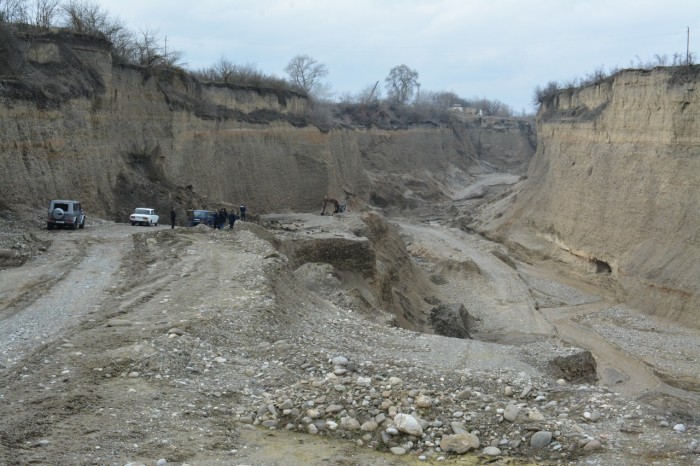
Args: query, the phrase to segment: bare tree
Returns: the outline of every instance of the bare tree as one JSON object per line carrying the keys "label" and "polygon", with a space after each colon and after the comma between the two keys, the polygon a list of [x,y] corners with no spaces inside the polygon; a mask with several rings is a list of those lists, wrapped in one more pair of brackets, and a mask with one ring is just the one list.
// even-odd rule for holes
{"label": "bare tree", "polygon": [[296,55],[285,68],[285,70],[293,84],[297,85],[301,89],[307,93],[312,95],[319,96],[328,92],[328,88],[321,83],[321,79],[328,75],[329,72],[326,65],[319,63],[314,59],[307,55]]}
{"label": "bare tree", "polygon": [[163,54],[158,44],[159,41],[158,32],[147,28],[141,30],[136,42],[136,54],[137,64],[145,66],[155,66],[162,60]]}
{"label": "bare tree", "polygon": [[549,99],[553,98],[560,89],[559,84],[555,81],[549,81],[546,87],[543,88],[538,85],[536,87],[533,94],[532,102],[534,106],[538,107],[544,102]]}
{"label": "bare tree", "polygon": [[389,74],[385,80],[385,85],[387,92],[389,98],[395,102],[404,105],[411,99],[419,85],[418,78],[419,76],[417,71],[411,69],[407,66],[402,64],[391,69]]}
{"label": "bare tree", "polygon": [[6,22],[7,23],[28,23],[28,15],[27,0],[0,0],[0,23]]}
{"label": "bare tree", "polygon": [[33,8],[34,24],[40,28],[48,29],[52,26],[55,19],[59,13],[60,0],[34,0]]}
{"label": "bare tree", "polygon": [[111,51],[113,59],[117,62],[126,63],[136,63],[137,50],[136,39],[133,33],[123,26],[120,19],[113,19],[107,37],[112,43],[112,49]]}
{"label": "bare tree", "polygon": [[226,83],[230,82],[232,78],[236,71],[236,65],[228,59],[226,57],[222,56],[217,62],[213,64],[211,68],[213,77],[213,80],[220,81]]}

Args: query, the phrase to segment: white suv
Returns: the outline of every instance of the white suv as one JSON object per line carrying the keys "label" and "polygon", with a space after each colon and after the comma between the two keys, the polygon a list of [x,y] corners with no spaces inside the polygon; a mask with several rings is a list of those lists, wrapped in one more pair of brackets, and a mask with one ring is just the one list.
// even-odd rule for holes
{"label": "white suv", "polygon": [[73,229],[84,228],[86,218],[81,206],[80,202],[72,200],[51,200],[48,209],[47,229],[51,230],[57,227],[68,227]]}

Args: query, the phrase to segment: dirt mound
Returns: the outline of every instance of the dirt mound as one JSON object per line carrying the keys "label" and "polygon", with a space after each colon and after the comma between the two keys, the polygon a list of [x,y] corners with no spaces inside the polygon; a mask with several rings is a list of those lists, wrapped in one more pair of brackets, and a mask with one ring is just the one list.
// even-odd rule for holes
{"label": "dirt mound", "polygon": [[471,338],[470,331],[476,324],[476,319],[469,314],[463,304],[445,304],[433,308],[430,312],[429,321],[435,332],[437,334],[449,337],[460,338]]}

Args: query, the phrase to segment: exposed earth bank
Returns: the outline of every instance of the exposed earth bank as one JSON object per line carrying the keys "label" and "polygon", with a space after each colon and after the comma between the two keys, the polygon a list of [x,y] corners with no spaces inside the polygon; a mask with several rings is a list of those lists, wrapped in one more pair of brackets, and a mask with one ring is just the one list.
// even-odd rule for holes
{"label": "exposed earth bank", "polygon": [[[1,408],[0,463],[15,464],[173,464],[401,464],[442,461],[463,464],[700,464],[697,382],[698,332],[658,321],[612,299],[601,286],[574,281],[544,262],[519,263],[497,244],[451,226],[449,208],[416,213],[414,220],[386,219],[372,212],[320,217],[317,213],[264,215],[258,224],[239,222],[234,230],[129,226],[93,219],[85,230],[48,232],[39,226],[23,232],[19,224],[3,223],[2,247],[6,257],[25,255],[24,265],[0,270],[0,387]],[[453,338],[434,334],[460,327],[468,338]]]}

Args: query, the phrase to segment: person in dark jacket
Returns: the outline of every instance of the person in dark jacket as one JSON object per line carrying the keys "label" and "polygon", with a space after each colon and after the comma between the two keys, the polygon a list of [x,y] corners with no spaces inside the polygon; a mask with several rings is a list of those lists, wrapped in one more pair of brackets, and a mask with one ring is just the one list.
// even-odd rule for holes
{"label": "person in dark jacket", "polygon": [[171,220],[171,229],[174,229],[176,221],[176,218],[177,216],[173,206],[172,208],[171,206],[171,214],[170,212]]}
{"label": "person in dark jacket", "polygon": [[240,216],[241,221],[245,221],[246,219],[246,206],[244,205],[239,206]]}
{"label": "person in dark jacket", "polygon": [[231,209],[233,210],[229,213],[228,217],[230,229],[233,229],[234,227],[235,222],[238,218],[238,217],[235,212],[235,210]]}
{"label": "person in dark jacket", "polygon": [[224,208],[223,207],[220,211],[220,228],[218,229],[223,229],[228,219],[228,214],[226,209]]}

